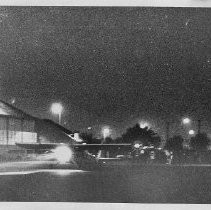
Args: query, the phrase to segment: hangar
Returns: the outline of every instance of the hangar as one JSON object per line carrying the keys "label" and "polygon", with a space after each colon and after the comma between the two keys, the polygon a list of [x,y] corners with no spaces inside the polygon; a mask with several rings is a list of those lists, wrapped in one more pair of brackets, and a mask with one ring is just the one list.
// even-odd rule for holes
{"label": "hangar", "polygon": [[0,148],[8,147],[12,148],[16,148],[16,143],[44,143],[57,142],[57,143],[61,142],[65,143],[71,140],[69,136],[72,132],[65,128],[50,120],[40,119],[32,116],[17,108],[12,105],[0,100]]}

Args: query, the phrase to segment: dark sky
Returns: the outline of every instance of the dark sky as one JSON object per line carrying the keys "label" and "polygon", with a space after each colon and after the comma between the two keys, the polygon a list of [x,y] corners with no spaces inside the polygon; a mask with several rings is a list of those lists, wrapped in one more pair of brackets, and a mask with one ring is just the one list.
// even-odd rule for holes
{"label": "dark sky", "polygon": [[163,133],[163,120],[170,119],[176,123],[180,117],[186,115],[190,116],[196,121],[199,117],[203,119],[206,131],[210,125],[211,106],[211,8],[152,8],[133,7],[129,8],[119,7],[100,8],[84,7],[0,7],[0,87],[1,99],[10,102],[15,99],[14,105],[30,114],[43,118],[57,119],[50,112],[50,106],[52,102],[58,101],[62,103],[65,109],[62,118],[64,125],[71,129],[81,129],[92,125],[97,131],[104,124],[110,125],[118,134],[128,126],[142,119],[149,120],[157,131]]}

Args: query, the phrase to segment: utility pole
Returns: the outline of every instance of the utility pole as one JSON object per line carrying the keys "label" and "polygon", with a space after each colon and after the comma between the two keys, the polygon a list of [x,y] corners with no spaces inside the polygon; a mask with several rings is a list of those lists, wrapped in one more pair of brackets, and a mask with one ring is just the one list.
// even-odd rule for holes
{"label": "utility pole", "polygon": [[169,135],[170,127],[170,122],[167,121],[166,126],[166,143],[169,139]]}
{"label": "utility pole", "polygon": [[198,134],[202,133],[201,132],[201,120],[198,120]]}

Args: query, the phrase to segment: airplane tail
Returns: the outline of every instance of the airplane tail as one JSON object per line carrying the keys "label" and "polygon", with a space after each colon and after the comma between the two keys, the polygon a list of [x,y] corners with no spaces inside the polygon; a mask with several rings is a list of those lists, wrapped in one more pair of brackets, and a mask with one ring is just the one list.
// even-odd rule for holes
{"label": "airplane tail", "polygon": [[80,138],[79,133],[74,133],[69,135],[68,135],[74,142],[79,143],[83,143],[84,141],[84,140]]}

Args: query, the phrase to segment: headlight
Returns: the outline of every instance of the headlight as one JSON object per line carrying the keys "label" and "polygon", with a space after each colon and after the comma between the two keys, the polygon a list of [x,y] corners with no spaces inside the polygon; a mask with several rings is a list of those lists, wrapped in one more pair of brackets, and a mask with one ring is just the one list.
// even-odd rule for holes
{"label": "headlight", "polygon": [[57,147],[57,148],[53,150],[54,156],[60,163],[64,163],[68,162],[72,159],[73,155],[73,153],[71,149],[69,147],[65,146],[61,146]]}

